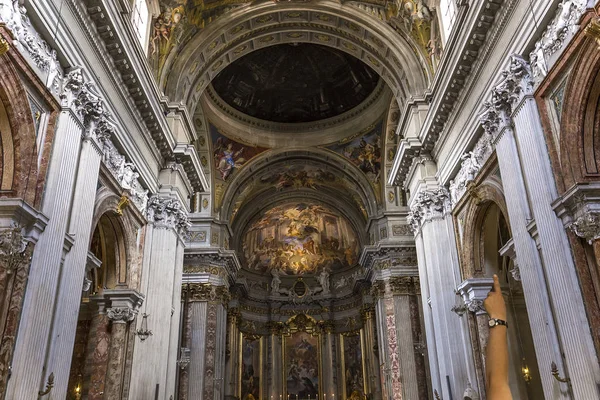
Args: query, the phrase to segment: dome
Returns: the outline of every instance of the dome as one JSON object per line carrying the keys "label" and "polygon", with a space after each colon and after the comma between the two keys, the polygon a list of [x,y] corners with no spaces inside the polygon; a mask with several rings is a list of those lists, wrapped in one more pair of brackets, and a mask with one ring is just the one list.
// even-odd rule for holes
{"label": "dome", "polygon": [[258,119],[281,123],[313,122],[337,116],[361,104],[376,88],[379,78],[378,74],[357,58],[334,48],[312,44],[280,44],[257,50],[233,62],[217,75],[212,83],[214,91],[230,106],[243,113]]}

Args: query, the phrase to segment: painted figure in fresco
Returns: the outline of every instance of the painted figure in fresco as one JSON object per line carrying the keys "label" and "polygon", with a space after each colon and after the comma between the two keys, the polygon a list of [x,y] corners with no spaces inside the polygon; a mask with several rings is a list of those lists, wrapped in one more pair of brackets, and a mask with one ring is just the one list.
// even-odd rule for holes
{"label": "painted figure in fresco", "polygon": [[219,138],[216,143],[214,153],[216,168],[219,172],[221,176],[221,179],[225,181],[231,174],[235,168],[239,168],[246,160],[239,156],[241,156],[245,148],[243,146],[238,150],[234,150],[232,141],[224,145],[222,138]]}

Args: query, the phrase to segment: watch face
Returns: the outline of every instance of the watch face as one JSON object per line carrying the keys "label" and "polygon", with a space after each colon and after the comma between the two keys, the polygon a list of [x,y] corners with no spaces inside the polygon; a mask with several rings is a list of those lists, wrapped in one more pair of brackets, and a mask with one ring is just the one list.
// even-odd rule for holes
{"label": "watch face", "polygon": [[497,323],[496,320],[492,319],[490,319],[488,323],[490,327],[492,327],[496,326]]}

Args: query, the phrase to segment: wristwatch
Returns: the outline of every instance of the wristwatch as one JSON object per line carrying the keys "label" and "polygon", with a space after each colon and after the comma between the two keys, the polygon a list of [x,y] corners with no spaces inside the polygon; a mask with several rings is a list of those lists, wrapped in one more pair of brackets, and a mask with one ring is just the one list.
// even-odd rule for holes
{"label": "wristwatch", "polygon": [[490,328],[492,328],[499,325],[503,325],[507,327],[508,327],[507,322],[503,320],[494,318],[491,318],[488,324]]}

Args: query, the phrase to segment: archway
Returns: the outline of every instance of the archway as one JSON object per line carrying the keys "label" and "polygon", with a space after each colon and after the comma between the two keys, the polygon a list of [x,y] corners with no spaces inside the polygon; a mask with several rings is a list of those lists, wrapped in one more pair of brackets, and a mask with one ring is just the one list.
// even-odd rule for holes
{"label": "archway", "polygon": [[[475,238],[475,260],[476,268],[482,271],[484,277],[491,278],[494,274],[498,275],[507,306],[509,361],[509,380],[512,393],[515,399],[536,399],[544,397],[534,347],[524,295],[518,268],[514,261],[508,254],[512,244],[510,228],[502,211],[496,203],[489,201],[480,207],[479,218],[479,229]],[[528,378],[524,377],[526,373],[530,374]]]}
{"label": "archway", "polygon": [[68,394],[68,399],[75,399],[77,394],[89,399],[103,398],[105,376],[108,368],[108,351],[110,340],[110,326],[105,310],[107,300],[103,296],[104,290],[127,286],[127,268],[125,238],[122,225],[115,213],[111,211],[103,214],[99,219],[93,232],[89,251],[84,284],[71,365]]}

